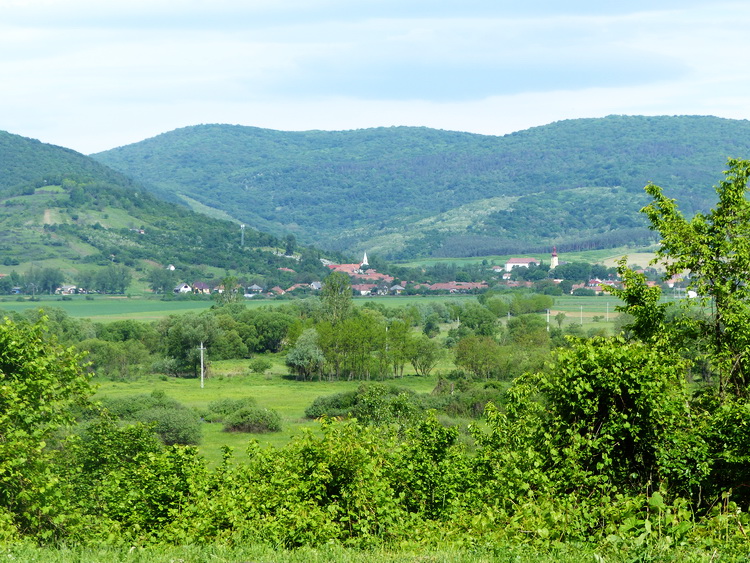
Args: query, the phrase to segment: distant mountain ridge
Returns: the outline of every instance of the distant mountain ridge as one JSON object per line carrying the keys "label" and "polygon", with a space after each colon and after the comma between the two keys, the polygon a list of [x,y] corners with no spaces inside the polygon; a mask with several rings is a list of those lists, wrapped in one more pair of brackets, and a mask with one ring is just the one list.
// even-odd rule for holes
{"label": "distant mountain ridge", "polygon": [[292,232],[301,241],[352,253],[365,250],[395,259],[430,255],[460,256],[566,248],[604,247],[649,241],[652,237],[638,211],[646,201],[642,188],[649,180],[662,186],[688,213],[709,207],[728,157],[750,157],[750,121],[697,116],[651,117],[612,116],[604,118],[561,121],[499,137],[412,127],[381,128],[333,132],[285,132],[234,125],[200,125],[178,129],[141,142],[92,155],[96,159],[150,187],[216,209],[257,228],[281,235]]}

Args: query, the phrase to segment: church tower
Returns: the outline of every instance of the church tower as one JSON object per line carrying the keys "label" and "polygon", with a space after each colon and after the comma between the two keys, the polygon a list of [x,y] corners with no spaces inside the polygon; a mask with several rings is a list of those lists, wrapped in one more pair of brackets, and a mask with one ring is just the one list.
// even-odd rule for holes
{"label": "church tower", "polygon": [[551,257],[550,265],[550,269],[555,269],[558,265],[559,263],[557,251],[555,246],[553,249]]}
{"label": "church tower", "polygon": [[367,268],[365,267],[369,266],[367,256],[365,251],[364,256],[362,262],[360,267],[361,267],[362,270],[366,270]]}

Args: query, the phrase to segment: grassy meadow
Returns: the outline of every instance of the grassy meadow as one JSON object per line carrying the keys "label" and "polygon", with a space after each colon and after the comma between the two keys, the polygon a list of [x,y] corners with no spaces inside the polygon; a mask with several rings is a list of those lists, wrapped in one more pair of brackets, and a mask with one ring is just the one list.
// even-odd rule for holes
{"label": "grassy meadow", "polygon": [[[116,398],[162,391],[168,396],[199,412],[206,410],[210,402],[226,398],[236,399],[250,397],[257,401],[258,406],[276,410],[282,418],[282,432],[262,434],[228,433],[223,431],[223,425],[219,423],[202,423],[203,439],[199,449],[211,464],[217,464],[221,459],[223,446],[231,446],[240,457],[251,439],[257,439],[261,446],[282,446],[305,429],[318,430],[318,422],[304,418],[304,410],[319,396],[355,390],[363,381],[298,381],[290,376],[281,356],[266,355],[273,363],[273,367],[263,375],[249,372],[248,366],[249,360],[229,360],[212,362],[202,389],[199,379],[150,376],[131,381],[119,382],[100,379],[95,380],[98,389],[94,399]],[[451,362],[445,360],[429,378],[409,375],[387,382],[420,393],[428,393],[435,387],[439,374],[453,367]]]}

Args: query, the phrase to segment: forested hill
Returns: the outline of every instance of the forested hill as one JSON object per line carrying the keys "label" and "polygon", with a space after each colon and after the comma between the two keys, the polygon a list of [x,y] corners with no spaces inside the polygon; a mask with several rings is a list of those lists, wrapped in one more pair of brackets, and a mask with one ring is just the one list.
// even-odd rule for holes
{"label": "forested hill", "polygon": [[606,246],[648,241],[651,236],[638,212],[646,200],[642,189],[650,180],[662,186],[668,195],[678,198],[687,213],[706,208],[713,202],[713,189],[728,157],[750,157],[750,122],[698,116],[656,117],[612,117],[563,121],[498,137],[419,128],[401,127],[332,132],[283,132],[242,126],[204,125],[183,128],[134,144],[93,155],[98,160],[154,188],[178,194],[191,205],[200,204],[223,211],[244,222],[279,235],[292,232],[301,240],[334,249],[376,252],[393,258],[432,254],[453,256],[532,251],[556,245],[562,249]]}
{"label": "forested hill", "polygon": [[[66,282],[79,283],[84,274],[114,264],[128,268],[135,278],[145,278],[150,270],[172,264],[177,267],[177,275],[190,282],[232,271],[261,282],[292,283],[299,276],[317,279],[326,271],[321,265],[318,252],[308,248],[296,248],[297,260],[278,255],[297,244],[253,229],[246,229],[242,236],[238,223],[229,220],[209,217],[156,197],[125,176],[82,154],[0,131],[0,273],[8,274],[13,269],[27,270],[30,265],[62,269]],[[283,267],[294,269],[295,274],[279,272]]]}

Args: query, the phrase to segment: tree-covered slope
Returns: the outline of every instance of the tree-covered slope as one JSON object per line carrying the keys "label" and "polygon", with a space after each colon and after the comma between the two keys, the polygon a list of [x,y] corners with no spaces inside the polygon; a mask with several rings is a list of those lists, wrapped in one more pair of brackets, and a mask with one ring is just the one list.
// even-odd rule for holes
{"label": "tree-covered slope", "polygon": [[730,156],[743,157],[750,154],[750,122],[697,116],[659,117],[613,117],[563,121],[499,137],[418,128],[402,127],[333,132],[284,132],[230,125],[203,125],[180,129],[93,156],[151,187],[170,191],[225,212],[248,224],[280,234],[294,232],[299,239],[337,249],[378,251],[393,256],[437,254],[462,255],[505,250],[512,251],[557,245],[562,247],[597,246],[642,241],[650,236],[637,210],[645,201],[642,188],[651,180],[660,178],[668,192],[686,203],[688,211],[705,209],[712,200],[716,174]]}
{"label": "tree-covered slope", "polygon": [[303,249],[304,263],[278,255],[290,243],[253,229],[245,229],[243,241],[238,223],[208,217],[154,196],[123,175],[81,154],[0,131],[0,160],[3,170],[0,180],[0,264],[11,267],[32,263],[64,269],[69,281],[75,282],[75,275],[112,263],[123,264],[143,278],[151,268],[172,264],[182,269],[184,275],[196,276],[206,267],[232,271],[261,279],[276,280],[285,275],[293,281],[291,274],[280,274],[278,268],[287,267],[319,277],[324,271],[314,251]]}

